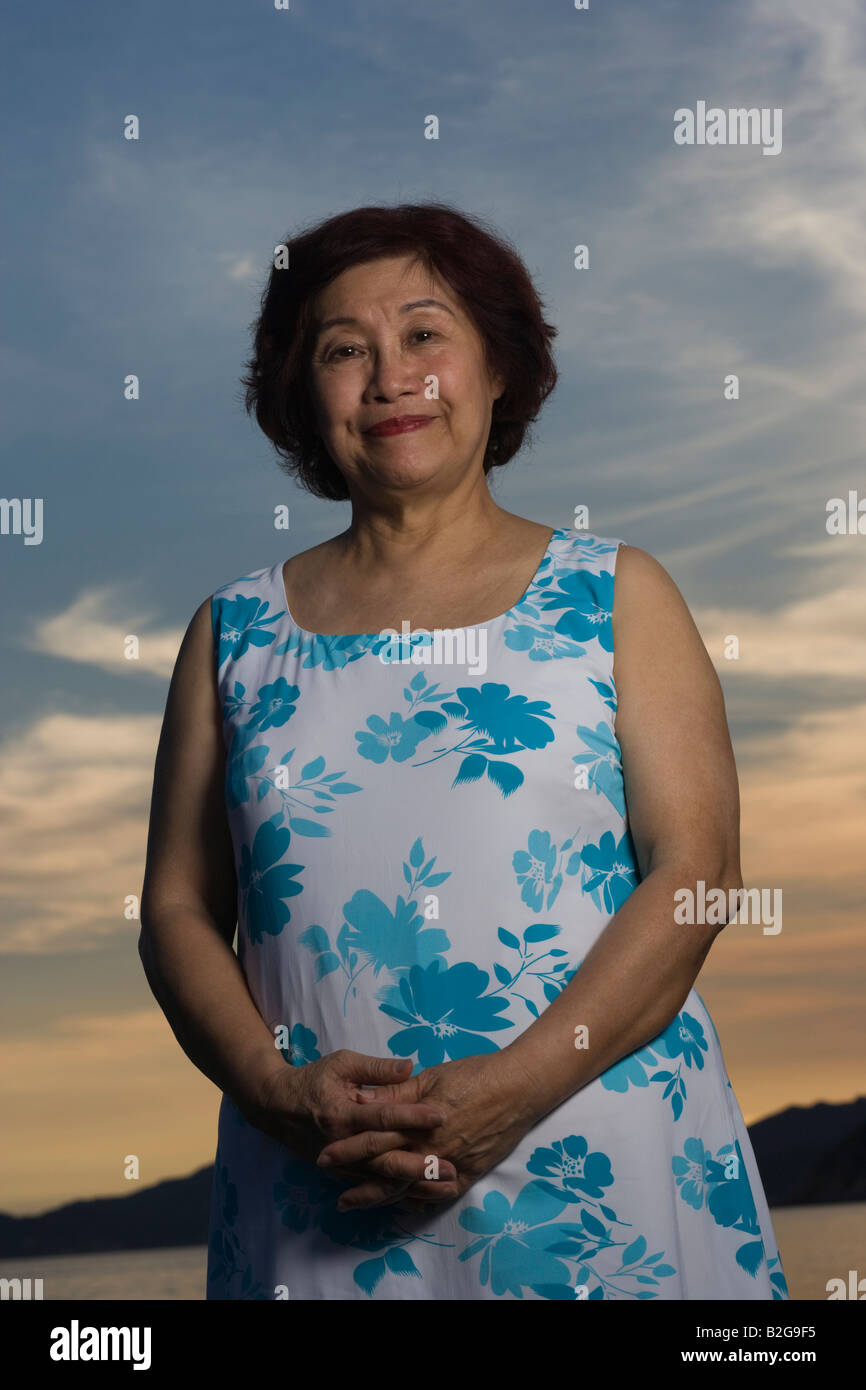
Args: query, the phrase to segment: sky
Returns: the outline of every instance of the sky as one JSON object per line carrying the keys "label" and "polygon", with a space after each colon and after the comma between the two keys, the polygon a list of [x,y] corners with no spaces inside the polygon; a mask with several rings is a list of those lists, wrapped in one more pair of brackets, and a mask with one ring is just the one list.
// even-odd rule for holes
{"label": "sky", "polygon": [[[441,199],[492,224],[519,249],[555,326],[559,382],[524,449],[494,483],[499,505],[551,527],[570,524],[575,504],[589,505],[589,530],[645,548],[669,570],[687,601],[722,681],[740,778],[744,882],[783,889],[783,931],[733,926],[720,935],[697,983],[721,1037],[726,1065],[747,1123],[791,1105],[862,1095],[866,777],[866,535],[828,535],[827,500],[864,487],[866,319],[866,14],[859,0],[682,0],[525,4],[510,0],[292,1],[287,11],[249,0],[139,0],[120,6],[83,0],[77,6],[19,7],[5,16],[3,275],[6,307],[0,327],[2,497],[43,499],[42,540],[0,534],[2,702],[0,762],[0,1099],[7,1130],[0,1162],[0,1210],[23,1212],[128,1189],[123,1161],[137,1154],[143,1183],[189,1172],[213,1159],[219,1094],[182,1054],[143,977],[127,902],[141,892],[153,762],[169,677],[184,629],[200,602],[225,582],[316,544],[347,526],[350,505],[314,499],[291,482],[242,408],[239,379],[273,246],[304,227],[353,206]],[[697,106],[781,110],[782,146],[675,144],[675,111]],[[140,400],[123,399],[126,374],[140,376]],[[290,534],[273,529],[278,506],[290,507]],[[123,658],[126,635],[140,638],[139,660]],[[123,139],[127,115],[139,116],[140,139]],[[575,269],[574,246],[589,247],[589,268]],[[439,140],[423,137],[428,115],[439,116]],[[724,399],[728,375],[739,377],[739,399]],[[739,637],[739,659],[725,658],[727,635]]]}

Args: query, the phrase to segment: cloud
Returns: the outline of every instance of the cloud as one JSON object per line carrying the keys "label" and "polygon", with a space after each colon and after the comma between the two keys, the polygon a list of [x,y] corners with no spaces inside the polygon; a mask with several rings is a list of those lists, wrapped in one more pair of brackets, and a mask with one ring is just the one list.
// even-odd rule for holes
{"label": "cloud", "polygon": [[225,266],[229,279],[241,281],[262,280],[262,266],[259,261],[249,254],[237,256],[232,253],[220,253],[219,259]]}
{"label": "cloud", "polygon": [[823,898],[826,910],[841,902],[859,903],[857,920],[862,920],[862,904],[866,887],[866,863],[863,852],[866,762],[852,751],[866,748],[866,702],[852,706],[808,711],[778,735],[745,740],[740,745],[750,762],[741,787],[744,874],[749,872],[749,883],[770,886],[789,884],[795,889],[793,895],[809,892],[812,903]]}
{"label": "cloud", "polygon": [[123,917],[126,895],[140,895],[143,879],[148,809],[160,720],[152,716],[87,717],[57,713],[44,717],[6,741],[0,760],[0,894],[4,923],[0,937],[0,952],[50,953],[58,949],[86,949],[100,943],[108,935],[122,933],[137,938],[138,923]]}
{"label": "cloud", "polygon": [[[143,672],[170,679],[183,635],[176,628],[148,631],[154,621],[153,615],[143,611],[136,612],[129,606],[124,607],[119,587],[107,586],[86,589],[66,608],[55,616],[37,621],[21,635],[21,644],[34,651],[93,667],[116,675],[137,677]],[[127,657],[124,650],[130,650],[129,637],[137,638],[137,657]]]}
{"label": "cloud", "polygon": [[[825,555],[837,545],[844,547],[850,560],[846,582],[828,590],[821,581],[821,560],[813,559],[814,592],[767,611],[733,604],[729,608],[696,607],[692,614],[717,668],[726,670],[732,680],[739,676],[796,677],[862,681],[866,675],[866,572],[864,538],[826,537]],[[739,639],[739,659],[726,659],[723,653],[726,636],[733,635]]]}

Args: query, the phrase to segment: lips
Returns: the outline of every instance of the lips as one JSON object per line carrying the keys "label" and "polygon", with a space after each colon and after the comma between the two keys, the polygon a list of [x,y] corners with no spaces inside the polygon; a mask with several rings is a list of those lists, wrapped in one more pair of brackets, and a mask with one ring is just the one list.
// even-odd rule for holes
{"label": "lips", "polygon": [[396,417],[380,422],[364,433],[376,437],[385,437],[404,433],[422,428],[429,424],[436,417],[426,416],[407,416]]}

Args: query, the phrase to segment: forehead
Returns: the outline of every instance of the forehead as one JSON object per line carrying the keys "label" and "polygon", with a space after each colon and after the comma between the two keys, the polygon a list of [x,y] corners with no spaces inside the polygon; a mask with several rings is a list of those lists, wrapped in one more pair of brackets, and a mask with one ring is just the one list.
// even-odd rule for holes
{"label": "forehead", "polygon": [[408,312],[410,307],[426,301],[421,307],[437,308],[458,317],[463,317],[458,298],[443,278],[409,255],[383,258],[349,267],[320,291],[313,300],[313,316],[317,331],[322,332],[333,319],[345,316],[360,318],[366,313],[379,311]]}

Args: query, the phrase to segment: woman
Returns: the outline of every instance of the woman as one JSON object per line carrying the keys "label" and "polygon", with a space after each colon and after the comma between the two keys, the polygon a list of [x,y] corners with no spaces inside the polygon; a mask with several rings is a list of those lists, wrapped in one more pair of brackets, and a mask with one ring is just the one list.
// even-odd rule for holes
{"label": "woman", "polygon": [[721,925],[680,924],[673,895],[698,886],[739,889],[738,789],[719,683],[687,608],[666,571],[643,550],[563,526],[553,529],[504,511],[491,497],[487,474],[513,457],[556,379],[542,307],[520,258],[479,222],[435,204],[353,210],[297,237],[269,275],[247,381],[247,405],[292,472],[317,496],[352,501],[351,525],[340,536],[223,585],[194,614],[176,662],[157,759],[140,944],[149,981],[185,1052],[223,1092],[212,1206],[207,1295],[212,1298],[601,1299],[786,1298],[787,1292],[760,1178],[710,1017],[692,985]]}

